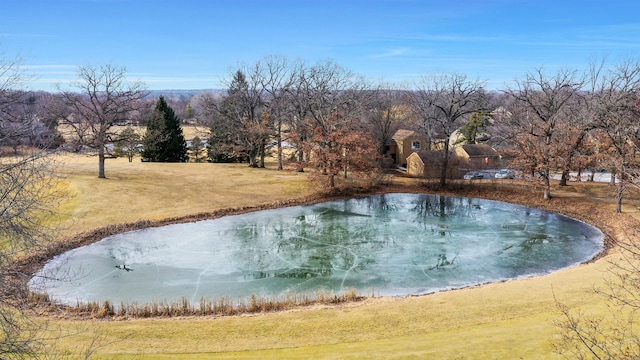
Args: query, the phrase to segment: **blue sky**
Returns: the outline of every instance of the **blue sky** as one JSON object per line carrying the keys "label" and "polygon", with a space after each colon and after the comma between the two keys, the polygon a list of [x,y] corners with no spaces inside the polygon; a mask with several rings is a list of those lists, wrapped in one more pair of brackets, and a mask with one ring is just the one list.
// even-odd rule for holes
{"label": "blue sky", "polygon": [[0,57],[12,58],[19,54],[25,59],[24,69],[36,77],[27,87],[38,90],[53,90],[56,82],[63,86],[76,79],[77,66],[109,64],[126,66],[128,78],[144,81],[149,89],[200,89],[220,87],[220,80],[241,62],[253,63],[270,54],[303,59],[309,63],[330,59],[347,69],[376,81],[409,84],[422,74],[449,72],[461,73],[486,81],[489,89],[503,89],[514,80],[541,66],[548,71],[564,68],[583,70],[592,60],[605,57],[610,65],[623,59],[640,57],[640,2],[636,0],[621,1],[523,0],[461,0],[457,1],[405,0],[262,0],[182,0],[178,1],[142,0],[0,0]]}

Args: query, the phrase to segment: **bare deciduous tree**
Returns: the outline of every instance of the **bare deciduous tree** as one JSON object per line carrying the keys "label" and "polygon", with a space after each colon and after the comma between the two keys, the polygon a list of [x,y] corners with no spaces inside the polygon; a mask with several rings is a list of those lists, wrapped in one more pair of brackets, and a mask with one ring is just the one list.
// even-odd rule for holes
{"label": "bare deciduous tree", "polygon": [[621,213],[623,199],[626,188],[630,185],[637,185],[637,180],[640,174],[637,174],[638,160],[635,155],[640,149],[640,99],[639,95],[640,89],[640,63],[628,60],[620,64],[605,77],[598,92],[598,109],[597,120],[599,128],[609,137],[615,158],[615,172],[618,176],[616,211]]}
{"label": "bare deciduous tree", "polygon": [[[640,246],[637,242],[640,226],[636,218],[620,214],[616,216],[621,222],[623,231],[615,231],[618,238],[614,240],[619,250],[612,260],[604,279],[604,285],[593,288],[595,293],[602,296],[607,303],[608,314],[599,316],[588,315],[579,309],[571,309],[556,298],[556,304],[561,316],[555,323],[559,331],[559,339],[553,343],[556,352],[568,359],[640,359],[640,335],[636,329],[640,307]],[[604,74],[598,71],[598,77],[592,77],[592,86],[590,112],[598,127],[594,137],[597,144],[603,144],[609,148],[605,157],[614,156],[614,174],[618,173],[618,181],[616,193],[616,213],[622,212],[622,198],[627,186],[638,186],[638,174],[633,172],[640,165],[636,156],[640,142],[640,125],[638,121],[640,114],[638,92],[640,88],[640,63],[627,59]]]}
{"label": "bare deciduous tree", "polygon": [[[13,278],[18,275],[13,264],[18,254],[39,246],[52,234],[46,222],[55,212],[60,196],[54,171],[54,164],[48,156],[48,149],[44,145],[39,147],[30,147],[11,157],[0,157],[0,358],[20,359],[33,358],[42,348],[42,323],[32,321],[21,311],[24,298],[15,294],[20,294],[25,290]],[[6,125],[10,122],[12,131],[0,133],[3,140],[27,136],[33,129],[34,117],[20,112],[26,108],[14,105],[24,100],[24,92],[19,89],[26,78],[21,70],[22,64],[20,59],[10,60],[0,57],[0,129],[7,129]]]}
{"label": "bare deciduous tree", "polygon": [[589,141],[591,135],[595,135],[593,132],[599,128],[598,121],[598,116],[600,105],[599,99],[601,95],[600,89],[601,73],[604,67],[604,61],[597,63],[595,62],[591,64],[588,75],[583,80],[583,85],[587,88],[578,92],[574,99],[569,106],[572,116],[561,124],[559,128],[561,132],[560,138],[564,138],[564,146],[560,146],[560,152],[557,157],[560,170],[562,171],[560,186],[567,186],[568,179],[570,170],[578,169],[580,171],[585,163],[589,163],[591,159],[585,153],[597,154],[597,149],[592,148],[597,144]]}
{"label": "bare deciduous tree", "polygon": [[375,167],[377,149],[364,130],[363,112],[364,108],[365,82],[350,71],[339,66],[332,62],[328,61],[308,68],[301,80],[308,98],[305,122],[305,138],[302,142],[304,151],[310,155],[311,163],[320,170],[319,174],[328,178],[328,187],[331,191],[336,187],[335,176],[341,171],[347,172],[349,158],[353,152],[349,147],[357,148],[359,152],[370,155],[371,162],[369,168]]}
{"label": "bare deciduous tree", "polygon": [[197,118],[199,123],[202,123],[207,126],[210,126],[209,122],[212,116],[215,111],[215,104],[219,104],[222,99],[222,95],[220,94],[207,91],[204,91],[197,94],[192,98],[190,102],[193,114],[193,116]]}
{"label": "bare deciduous tree", "polygon": [[268,56],[260,63],[259,80],[262,88],[266,94],[265,104],[266,110],[272,118],[272,124],[274,131],[277,153],[278,170],[282,170],[284,162],[282,145],[283,141],[283,126],[292,115],[292,107],[289,101],[289,93],[297,77],[296,71],[297,67],[284,57]]}
{"label": "bare deciduous tree", "polygon": [[382,85],[373,91],[371,100],[367,107],[367,118],[371,134],[376,139],[379,155],[384,155],[386,145],[391,141],[394,134],[401,126],[406,125],[408,119],[407,102],[407,92],[395,89],[388,85]]}
{"label": "bare deciduous tree", "polygon": [[509,110],[512,115],[508,118],[510,131],[509,140],[518,146],[527,167],[535,173],[539,174],[544,182],[544,199],[551,199],[550,181],[551,177],[551,170],[565,166],[557,161],[568,155],[567,134],[572,128],[572,122],[575,118],[577,98],[582,88],[584,81],[575,71],[563,70],[552,76],[545,74],[542,69],[538,69],[533,72],[529,73],[521,80],[516,80],[517,88],[506,90],[511,99]]}
{"label": "bare deciduous tree", "polygon": [[306,80],[310,75],[310,69],[304,62],[300,62],[295,65],[293,71],[295,74],[295,80],[291,87],[287,90],[287,102],[291,108],[291,113],[286,125],[289,131],[291,145],[295,147],[295,153],[297,168],[298,172],[304,172],[304,162],[309,159],[309,155],[304,148],[304,144],[309,136],[306,120],[309,116],[312,99],[312,95],[311,82]]}
{"label": "bare deciduous tree", "polygon": [[144,83],[137,81],[131,82],[126,79],[126,68],[107,64],[99,67],[90,65],[78,67],[78,79],[73,86],[79,91],[61,90],[64,100],[71,109],[71,113],[63,118],[65,123],[73,129],[74,140],[80,145],[87,146],[98,151],[98,178],[105,178],[105,159],[108,152],[107,145],[117,139],[117,134],[113,126],[126,123],[137,109],[142,99],[147,95]]}
{"label": "bare deciduous tree", "polygon": [[428,75],[422,76],[416,87],[414,103],[423,120],[423,127],[431,142],[436,134],[442,136],[443,155],[440,182],[441,187],[446,186],[451,137],[454,132],[471,114],[488,110],[488,97],[484,89],[484,82],[477,80],[469,80],[465,74],[453,74]]}

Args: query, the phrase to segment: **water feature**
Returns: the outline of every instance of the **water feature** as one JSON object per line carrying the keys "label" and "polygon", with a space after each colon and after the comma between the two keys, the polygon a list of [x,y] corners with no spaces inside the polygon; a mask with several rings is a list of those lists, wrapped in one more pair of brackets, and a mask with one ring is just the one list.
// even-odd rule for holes
{"label": "water feature", "polygon": [[152,228],[111,236],[93,244],[72,250],[49,261],[29,283],[33,290],[46,292],[56,301],[73,305],[78,301],[145,302],[186,298],[195,304],[202,298],[234,298],[254,295],[267,297],[282,296],[288,292],[313,294],[318,289],[335,292],[351,289],[366,295],[373,289],[376,295],[403,295],[420,294],[483,283],[547,273],[585,261],[603,250],[602,233],[592,226],[557,214],[505,203],[477,199],[415,194],[387,194],[355,199],[261,211],[211,220]]}

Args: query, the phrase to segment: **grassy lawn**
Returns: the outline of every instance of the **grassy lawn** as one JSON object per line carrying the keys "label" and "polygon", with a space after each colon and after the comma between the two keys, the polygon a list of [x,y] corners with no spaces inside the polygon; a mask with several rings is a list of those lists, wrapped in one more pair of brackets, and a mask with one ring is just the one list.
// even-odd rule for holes
{"label": "grassy lawn", "polygon": [[[603,273],[619,255],[615,250],[596,261],[566,269],[544,276],[510,281],[416,297],[392,298],[370,298],[362,302],[331,306],[317,306],[290,311],[237,317],[160,319],[105,321],[76,321],[49,318],[51,328],[75,334],[57,340],[56,349],[61,354],[76,353],[97,339],[96,358],[113,359],[210,359],[348,358],[491,359],[555,359],[551,343],[557,335],[552,321],[559,319],[553,296],[570,307],[578,307],[587,314],[607,314],[606,302],[589,291],[603,282]],[[62,172],[72,195],[63,207],[71,213],[62,224],[69,234],[107,225],[183,216],[223,209],[265,204],[310,196],[313,192],[304,173],[249,168],[244,164],[170,164],[142,163],[137,159],[130,163],[123,159],[107,160],[106,179],[97,179],[97,158],[65,157]],[[572,186],[568,189],[555,191],[554,207],[570,199],[593,202],[605,213],[613,215],[613,207],[607,196],[606,184],[595,187]],[[632,207],[623,216],[637,215],[637,209]],[[583,194],[601,199],[588,201]],[[615,230],[615,221],[606,225]],[[413,183],[405,178],[397,182]]]}
{"label": "grassy lawn", "polygon": [[144,163],[137,159],[130,163],[125,159],[108,159],[106,163],[106,179],[98,179],[97,174],[97,159],[78,155],[61,158],[63,178],[70,183],[70,201],[76,203],[71,218],[62,226],[72,232],[77,232],[111,224],[117,224],[143,220],[156,220],[214,211],[225,208],[243,207],[308,196],[311,194],[305,175],[294,172],[280,172],[268,169],[251,169],[245,164],[180,163],[171,164],[159,163]]}

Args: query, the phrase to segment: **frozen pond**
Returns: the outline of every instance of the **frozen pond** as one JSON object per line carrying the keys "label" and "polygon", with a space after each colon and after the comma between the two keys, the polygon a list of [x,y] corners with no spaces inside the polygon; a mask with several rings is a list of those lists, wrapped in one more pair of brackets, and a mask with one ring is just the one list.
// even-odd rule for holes
{"label": "frozen pond", "polygon": [[253,294],[266,297],[282,296],[288,292],[313,294],[320,289],[338,293],[343,290],[356,289],[359,294],[394,295],[420,294],[483,283],[547,273],[585,261],[603,250],[603,236],[599,230],[584,223],[552,213],[505,203],[476,199],[414,194],[386,194],[363,198],[261,211],[211,220],[152,228],[111,236],[96,243],[67,252],[51,260],[30,282],[31,289],[47,292],[54,300],[73,305],[78,301],[144,302],[181,299],[185,297],[195,304],[202,298],[247,298]]}

